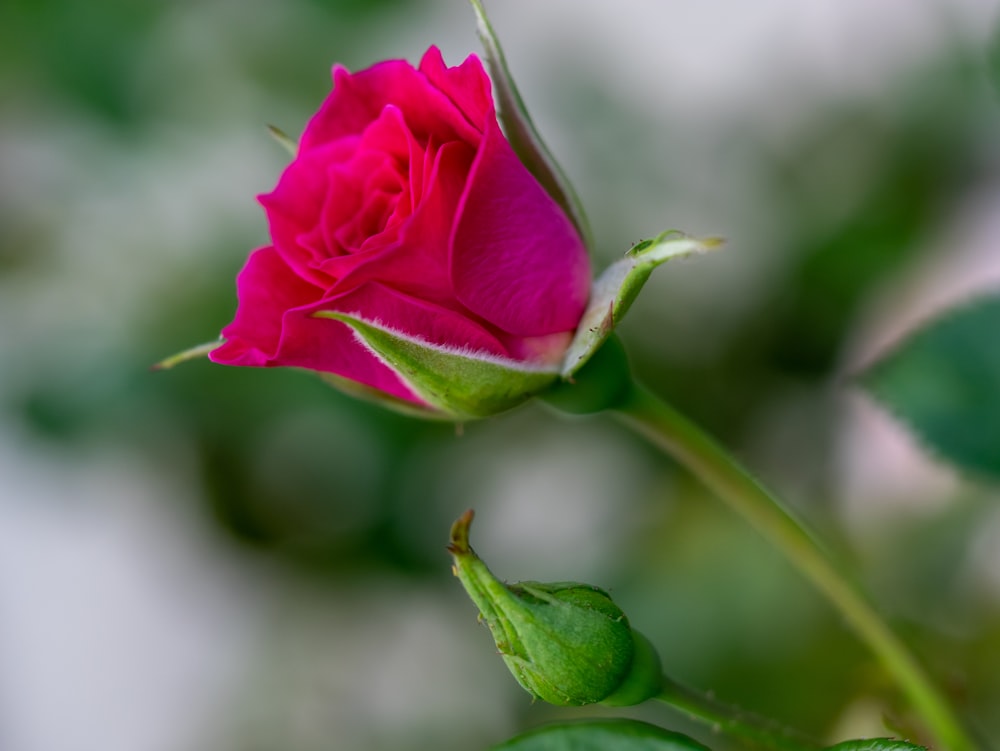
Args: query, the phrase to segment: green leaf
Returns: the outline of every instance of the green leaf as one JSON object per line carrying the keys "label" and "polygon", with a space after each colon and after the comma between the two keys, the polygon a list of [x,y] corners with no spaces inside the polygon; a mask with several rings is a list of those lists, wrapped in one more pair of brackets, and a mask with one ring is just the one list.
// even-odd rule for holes
{"label": "green leaf", "polygon": [[830,747],[826,751],[928,751],[925,747],[917,745],[904,741],[892,739],[881,738],[877,739],[863,739],[846,741]]}
{"label": "green leaf", "polygon": [[544,143],[536,129],[511,75],[502,48],[483,7],[481,0],[470,0],[477,17],[479,35],[483,45],[490,75],[493,82],[498,118],[511,145],[521,161],[547,192],[569,216],[587,247],[593,246],[591,233],[582,204],[569,181]]}
{"label": "green leaf", "polygon": [[677,231],[667,231],[652,239],[641,241],[628,251],[625,257],[608,267],[594,282],[588,307],[583,316],[563,363],[562,376],[567,379],[580,369],[598,349],[620,322],[654,269],[667,260],[720,247],[724,241],[717,238],[695,239]]}
{"label": "green leaf", "polygon": [[861,383],[905,424],[909,426],[931,451],[961,468],[978,475],[1000,477],[1000,323],[1000,295],[993,295],[948,313],[923,328],[861,376]]}
{"label": "green leaf", "polygon": [[423,415],[456,420],[483,418],[508,410],[522,403],[552,383],[558,376],[557,371],[539,368],[484,353],[466,352],[435,345],[354,316],[333,311],[319,311],[315,316],[340,321],[351,328],[360,342],[395,372],[437,412]]}
{"label": "green leaf", "polygon": [[620,719],[604,719],[552,725],[530,731],[494,747],[492,751],[708,751],[707,747],[686,736],[639,721]]}

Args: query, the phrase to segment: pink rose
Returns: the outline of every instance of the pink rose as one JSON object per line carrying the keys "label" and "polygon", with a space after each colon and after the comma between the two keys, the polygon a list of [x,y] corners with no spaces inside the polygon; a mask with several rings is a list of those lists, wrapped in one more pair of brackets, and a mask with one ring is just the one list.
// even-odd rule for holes
{"label": "pink rose", "polygon": [[430,48],[416,69],[404,61],[385,61],[353,75],[341,67],[334,68],[334,89],[303,133],[296,158],[283,173],[274,191],[260,197],[269,221],[272,244],[252,252],[237,281],[239,306],[234,320],[221,332],[225,342],[209,354],[213,361],[229,365],[298,367],[328,373],[415,405],[428,404],[399,368],[390,367],[346,322],[320,317],[325,311],[351,316],[415,341],[484,361],[519,364],[556,373],[587,304],[591,273],[586,248],[570,219],[522,164],[498,126],[489,79],[474,54],[458,67],[446,68],[438,48]]}

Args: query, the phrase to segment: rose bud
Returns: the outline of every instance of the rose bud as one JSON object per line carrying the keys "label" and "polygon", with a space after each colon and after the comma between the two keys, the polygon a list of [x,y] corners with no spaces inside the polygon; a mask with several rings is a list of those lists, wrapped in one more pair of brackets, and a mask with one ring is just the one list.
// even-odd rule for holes
{"label": "rose bud", "polygon": [[452,527],[449,549],[454,559],[453,570],[476,605],[493,636],[498,650],[516,680],[533,696],[554,705],[575,706],[598,702],[618,706],[637,704],[657,694],[663,688],[659,659],[649,642],[631,628],[626,617],[604,590],[586,584],[522,582],[508,586],[498,580],[469,546],[468,534],[473,515],[469,510]]}
{"label": "rose bud", "polygon": [[554,381],[586,305],[591,284],[587,249],[572,219],[523,164],[499,128],[489,78],[475,55],[457,67],[446,67],[437,48],[431,47],[416,68],[401,60],[384,61],[358,73],[335,67],[333,91],[304,129],[295,157],[272,192],[260,197],[270,226],[271,244],[252,253],[237,280],[238,309],[234,320],[221,331],[224,342],[208,355],[214,362],[231,365],[299,367],[325,374],[335,385],[428,415],[461,419],[488,415],[514,406]]}
{"label": "rose bud", "polygon": [[[285,366],[313,370],[341,389],[423,417],[459,420],[484,417],[512,408],[561,380],[571,384],[620,322],[653,268],[667,260],[718,246],[717,239],[697,240],[672,231],[640,242],[590,284],[586,220],[576,195],[534,129],[481,3],[472,1],[494,86],[474,54],[458,67],[446,67],[437,48],[431,47],[416,68],[401,60],[386,61],[354,74],[336,66],[333,91],[308,124],[298,144],[273,127],[272,134],[295,155],[272,192],[260,197],[270,225],[271,244],[252,252],[237,280],[238,306],[234,320],[222,330],[222,341],[191,348],[155,364],[158,370],[207,354],[216,363],[264,367]],[[573,412],[592,411],[609,402],[583,390],[561,388],[559,408]]]}

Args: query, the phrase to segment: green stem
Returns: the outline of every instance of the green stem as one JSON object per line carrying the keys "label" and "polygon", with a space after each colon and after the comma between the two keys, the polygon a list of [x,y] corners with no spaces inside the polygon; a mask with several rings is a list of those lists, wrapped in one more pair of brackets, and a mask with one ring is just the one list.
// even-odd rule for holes
{"label": "green stem", "polygon": [[826,597],[894,677],[924,719],[943,749],[950,751],[973,751],[976,747],[964,730],[948,702],[907,648],[890,629],[860,592],[842,575],[818,542],[776,499],[706,433],[643,387],[633,383],[613,410],[618,417],[666,451],[745,518],[800,569]]}
{"label": "green stem", "polygon": [[664,675],[662,692],[655,698],[701,721],[742,741],[751,747],[781,751],[819,751],[819,744],[779,724],[717,701],[714,697],[678,683]]}

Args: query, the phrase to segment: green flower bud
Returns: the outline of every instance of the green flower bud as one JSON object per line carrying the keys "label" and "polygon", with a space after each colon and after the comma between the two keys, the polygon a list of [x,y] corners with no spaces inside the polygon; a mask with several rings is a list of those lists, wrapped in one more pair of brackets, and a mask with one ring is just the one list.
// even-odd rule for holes
{"label": "green flower bud", "polygon": [[604,590],[590,585],[571,582],[551,583],[525,582],[507,585],[498,580],[469,546],[468,535],[474,512],[468,510],[452,527],[449,549],[454,559],[453,571],[479,609],[494,638],[498,650],[516,680],[533,696],[554,705],[573,706],[600,702],[617,706],[637,704],[658,694],[662,683],[659,659],[647,640],[632,630],[625,615]]}

